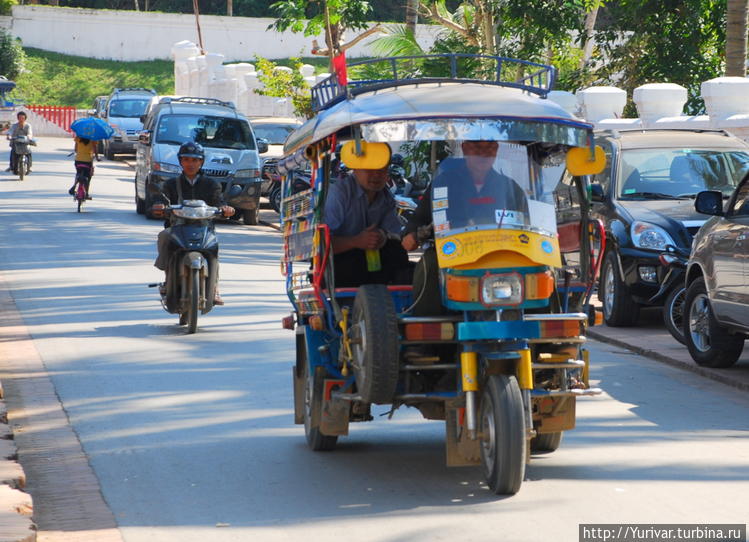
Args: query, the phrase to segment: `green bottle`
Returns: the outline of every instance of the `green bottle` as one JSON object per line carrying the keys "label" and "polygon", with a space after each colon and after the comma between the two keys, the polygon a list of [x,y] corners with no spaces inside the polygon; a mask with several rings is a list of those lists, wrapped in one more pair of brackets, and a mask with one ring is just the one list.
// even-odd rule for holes
{"label": "green bottle", "polygon": [[381,271],[381,265],[380,254],[379,249],[366,249],[367,271],[371,272]]}

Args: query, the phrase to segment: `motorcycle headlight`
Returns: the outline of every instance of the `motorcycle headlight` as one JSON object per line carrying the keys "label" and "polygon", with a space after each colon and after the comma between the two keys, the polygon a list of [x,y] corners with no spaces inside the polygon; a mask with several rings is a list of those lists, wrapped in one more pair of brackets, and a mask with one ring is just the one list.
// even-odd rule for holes
{"label": "motorcycle headlight", "polygon": [[235,178],[247,178],[260,177],[260,169],[241,169],[236,171]]}
{"label": "motorcycle headlight", "polygon": [[651,223],[636,221],[631,225],[631,236],[634,246],[645,249],[663,251],[669,245],[676,246],[676,244],[668,233],[662,228]]}
{"label": "motorcycle headlight", "polygon": [[521,275],[517,273],[489,275],[482,278],[481,285],[481,300],[484,305],[519,305],[523,300],[523,281]]}
{"label": "motorcycle headlight", "polygon": [[180,166],[172,164],[161,162],[154,162],[153,167],[154,171],[160,171],[168,173],[173,173],[180,174],[182,170]]}

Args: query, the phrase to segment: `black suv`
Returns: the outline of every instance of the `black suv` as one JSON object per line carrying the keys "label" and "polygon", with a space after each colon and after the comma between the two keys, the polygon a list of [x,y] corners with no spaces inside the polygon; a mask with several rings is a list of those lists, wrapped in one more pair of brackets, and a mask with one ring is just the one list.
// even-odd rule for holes
{"label": "black suv", "polygon": [[656,297],[667,269],[659,263],[659,256],[670,245],[688,253],[694,236],[706,218],[694,211],[694,200],[698,191],[717,190],[728,196],[749,169],[749,145],[725,132],[692,130],[632,130],[596,132],[596,143],[602,146],[607,156],[607,168],[592,179],[593,215],[604,222],[607,237],[598,293],[606,323],[611,326],[626,326],[636,324],[640,306],[662,306],[665,296]]}

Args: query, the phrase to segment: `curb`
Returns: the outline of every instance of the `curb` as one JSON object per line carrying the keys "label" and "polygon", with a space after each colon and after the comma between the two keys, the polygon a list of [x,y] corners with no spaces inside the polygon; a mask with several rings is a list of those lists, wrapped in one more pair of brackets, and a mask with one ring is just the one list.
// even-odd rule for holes
{"label": "curb", "polygon": [[690,372],[743,391],[749,391],[749,383],[736,380],[733,376],[722,371],[705,368],[697,365],[684,362],[651,349],[642,347],[635,346],[624,341],[607,336],[601,333],[588,328],[587,336],[601,342],[607,343],[680,369]]}
{"label": "curb", "polygon": [[8,416],[3,394],[2,384],[0,381],[0,542],[33,542],[37,541],[36,526],[32,520],[33,508],[32,496],[22,490],[26,484],[26,477],[23,469],[17,459],[18,455],[13,433],[8,423]]}

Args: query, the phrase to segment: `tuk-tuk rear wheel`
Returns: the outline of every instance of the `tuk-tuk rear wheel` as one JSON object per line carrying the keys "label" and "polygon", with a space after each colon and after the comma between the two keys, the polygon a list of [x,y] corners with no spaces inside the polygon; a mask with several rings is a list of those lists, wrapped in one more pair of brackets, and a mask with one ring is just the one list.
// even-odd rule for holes
{"label": "tuk-tuk rear wheel", "polygon": [[[324,371],[323,367],[317,367],[315,371],[311,372],[307,364],[306,352],[300,352],[300,369],[305,375],[304,416],[304,422],[305,436],[309,447],[314,451],[330,451],[334,449],[337,443],[338,436],[333,436],[323,435],[319,429],[319,422],[322,411],[322,406]],[[315,418],[316,424],[312,425]]]}
{"label": "tuk-tuk rear wheel", "polygon": [[385,285],[367,284],[360,287],[356,295],[353,307],[350,329],[350,337],[352,341],[353,368],[358,392],[363,403],[386,404],[392,402],[398,380],[399,366],[399,347],[397,317],[392,298]]}
{"label": "tuk-tuk rear wheel", "polygon": [[496,494],[515,494],[520,488],[525,473],[526,451],[526,437],[522,396],[516,377],[507,375],[490,375],[486,383],[481,404],[481,459],[488,486]]}
{"label": "tuk-tuk rear wheel", "polygon": [[553,433],[547,433],[539,434],[530,440],[531,451],[537,453],[549,453],[557,450],[561,443],[563,432],[555,432]]}

